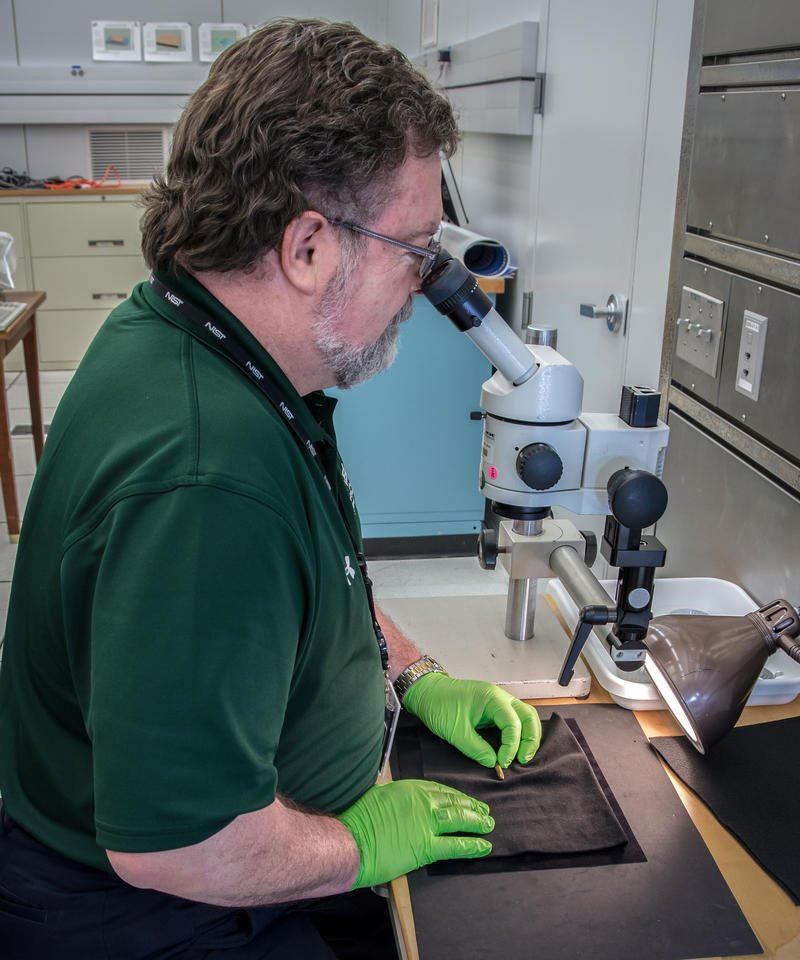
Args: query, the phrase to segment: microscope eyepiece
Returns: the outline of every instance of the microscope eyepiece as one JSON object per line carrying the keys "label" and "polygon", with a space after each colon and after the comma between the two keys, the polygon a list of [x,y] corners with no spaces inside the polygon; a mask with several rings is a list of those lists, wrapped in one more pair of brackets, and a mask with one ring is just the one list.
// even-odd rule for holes
{"label": "microscope eyepiece", "polygon": [[442,250],[432,268],[422,281],[421,288],[424,295],[438,311],[449,318],[457,328],[463,332],[477,325],[492,308],[491,299],[480,289],[478,281],[460,260],[453,258],[446,250]]}

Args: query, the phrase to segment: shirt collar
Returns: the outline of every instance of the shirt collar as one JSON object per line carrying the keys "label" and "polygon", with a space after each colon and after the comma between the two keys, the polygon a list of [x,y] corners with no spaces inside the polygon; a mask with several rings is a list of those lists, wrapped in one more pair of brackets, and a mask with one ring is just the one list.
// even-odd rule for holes
{"label": "shirt collar", "polygon": [[[302,398],[277,363],[247,328],[192,275],[177,265],[166,271],[154,271],[154,276],[181,300],[185,300],[207,315],[212,322],[217,322],[252,358],[284,395],[291,410],[298,418],[312,441],[333,442],[333,413],[337,400],[317,390]],[[144,283],[143,290],[146,300],[162,317],[179,327],[230,362],[229,354],[210,336],[206,337],[194,322],[183,314],[179,308],[166,297],[160,296],[149,283]]]}

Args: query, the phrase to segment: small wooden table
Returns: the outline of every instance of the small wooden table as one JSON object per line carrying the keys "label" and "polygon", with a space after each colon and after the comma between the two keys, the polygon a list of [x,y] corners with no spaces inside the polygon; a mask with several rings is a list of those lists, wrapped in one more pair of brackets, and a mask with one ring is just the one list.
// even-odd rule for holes
{"label": "small wooden table", "polygon": [[0,392],[0,479],[8,526],[9,539],[13,544],[19,540],[20,514],[17,498],[7,394],[5,384],[4,359],[22,339],[35,454],[37,465],[43,451],[44,437],[40,391],[38,350],[36,320],[36,310],[46,298],[45,292],[13,290],[6,298],[11,301],[27,303],[27,307],[0,335],[0,373],[2,381]]}

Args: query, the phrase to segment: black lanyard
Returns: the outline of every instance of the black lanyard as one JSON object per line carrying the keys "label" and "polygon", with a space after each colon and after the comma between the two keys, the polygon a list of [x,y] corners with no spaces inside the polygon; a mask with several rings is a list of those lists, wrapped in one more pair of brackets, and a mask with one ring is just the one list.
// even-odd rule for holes
{"label": "black lanyard", "polygon": [[372,621],[380,652],[383,671],[388,670],[389,664],[387,643],[376,616],[371,580],[368,575],[366,560],[359,548],[346,513],[327,476],[314,443],[291,409],[288,399],[282,390],[255,362],[245,349],[225,331],[224,327],[194,304],[173,292],[151,272],[149,283],[157,294],[197,327],[206,331],[209,347],[213,342],[241,370],[248,376],[281,414],[288,426],[315,463],[337,507],[354,550],[365,587]]}

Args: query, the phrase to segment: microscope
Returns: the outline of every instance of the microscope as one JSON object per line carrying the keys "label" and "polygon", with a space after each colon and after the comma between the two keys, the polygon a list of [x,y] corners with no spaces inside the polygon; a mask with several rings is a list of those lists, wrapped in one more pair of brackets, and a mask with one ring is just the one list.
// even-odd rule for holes
{"label": "microscope", "polygon": [[[665,563],[665,548],[655,537],[643,534],[666,510],[667,493],[660,479],[669,429],[658,417],[659,394],[644,387],[624,387],[619,414],[582,412],[583,379],[573,365],[550,345],[524,343],[503,320],[466,266],[443,249],[422,282],[422,292],[434,307],[467,335],[497,371],[481,388],[483,429],[479,485],[499,523],[484,527],[477,546],[481,567],[495,569],[498,559],[509,574],[504,637],[490,636],[481,664],[464,663],[465,631],[456,626],[453,650],[436,652],[457,672],[493,680],[517,696],[588,696],[590,677],[578,657],[591,629],[596,629],[618,669],[632,672],[643,665],[646,651],[643,641],[650,621],[655,570]],[[571,644],[565,654],[564,630],[549,606],[536,611],[536,580],[556,575],[581,611]],[[619,568],[616,596],[613,600],[590,571],[597,552],[595,535],[579,530],[568,518],[552,516],[553,506],[581,515],[607,515],[600,550],[608,563]],[[491,633],[480,611],[466,614],[481,633]]]}

